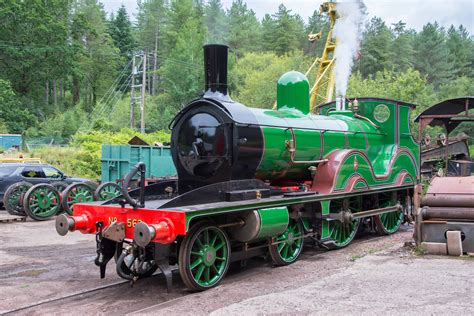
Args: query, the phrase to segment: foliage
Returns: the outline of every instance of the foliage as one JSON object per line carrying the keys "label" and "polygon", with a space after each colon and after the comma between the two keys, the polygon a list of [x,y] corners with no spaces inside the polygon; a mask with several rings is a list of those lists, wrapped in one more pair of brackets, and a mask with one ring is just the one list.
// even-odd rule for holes
{"label": "foliage", "polygon": [[349,84],[348,95],[353,96],[368,96],[386,98],[405,101],[419,105],[419,111],[434,103],[436,99],[434,95],[433,87],[429,85],[424,77],[417,71],[413,69],[409,69],[401,74],[391,70],[385,70],[377,72],[375,76],[364,79],[359,72],[351,76]]}
{"label": "foliage", "polygon": [[261,26],[254,11],[248,8],[244,0],[234,0],[230,8],[227,13],[227,18],[228,32],[226,40],[228,45],[234,50],[239,57],[248,52],[255,52],[261,50]]}
{"label": "foliage", "polygon": [[358,65],[358,69],[364,78],[379,71],[390,68],[393,65],[392,62],[395,57],[391,48],[392,35],[390,30],[382,19],[375,17],[373,17],[364,34],[364,39],[361,46],[361,59]]}
{"label": "foliage", "polygon": [[237,62],[231,75],[230,80],[230,85],[232,97],[242,103],[252,107],[265,108],[271,108],[276,99],[276,83],[280,76],[290,70],[305,71],[309,66],[310,61],[305,59],[301,53],[297,53],[280,57],[273,53],[249,53]]}
{"label": "foliage", "polygon": [[222,4],[220,0],[209,0],[204,9],[204,17],[205,25],[207,29],[205,43],[220,43],[222,44],[226,42],[226,37],[228,30],[226,22],[226,11],[222,8]]}
{"label": "foliage", "polygon": [[69,147],[44,147],[36,150],[31,153],[31,157],[39,157],[44,161],[58,167],[69,175],[84,177],[95,180],[100,179],[101,159],[100,161],[102,144],[127,144],[132,137],[137,136],[150,144],[157,142],[165,143],[170,141],[170,135],[165,132],[159,132],[148,134],[141,134],[135,131],[128,129],[123,129],[119,132],[115,133],[94,131],[89,133],[77,133],[74,137]]}
{"label": "foliage", "polygon": [[133,53],[134,49],[134,39],[132,35],[132,25],[130,21],[124,5],[122,5],[117,12],[117,16],[112,16],[109,25],[109,33],[112,38],[115,45],[120,51],[120,55],[124,58],[123,62],[127,62],[131,57]]}
{"label": "foliage", "polygon": [[22,134],[25,129],[29,126],[37,124],[36,117],[32,114],[27,109],[23,108],[20,101],[17,97],[11,86],[10,82],[0,79],[0,124],[1,128],[4,132],[16,134]]}
{"label": "foliage", "polygon": [[435,23],[429,23],[423,27],[423,30],[416,36],[417,46],[417,50],[415,56],[415,68],[419,70],[422,73],[426,74],[428,81],[436,86],[447,82],[452,78],[454,71],[454,64],[450,58],[450,53],[446,43],[445,33],[444,28],[441,28],[436,21]]}
{"label": "foliage", "polygon": [[306,38],[304,22],[300,16],[291,14],[291,10],[289,10],[282,4],[278,7],[278,12],[272,16],[267,15],[262,23],[263,23],[263,38],[264,50],[274,52],[278,55],[284,55],[289,53],[302,47],[303,39]]}

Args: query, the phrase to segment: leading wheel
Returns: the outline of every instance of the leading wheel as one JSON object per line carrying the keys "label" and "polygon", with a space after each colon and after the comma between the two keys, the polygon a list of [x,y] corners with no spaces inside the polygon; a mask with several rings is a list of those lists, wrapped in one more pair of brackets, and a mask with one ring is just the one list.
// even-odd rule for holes
{"label": "leading wheel", "polygon": [[290,264],[296,261],[299,257],[303,248],[304,238],[304,228],[303,223],[301,219],[296,220],[290,218],[288,226],[285,232],[275,238],[275,243],[269,246],[269,252],[271,256],[272,260],[274,264],[279,266],[286,265]]}
{"label": "leading wheel", "polygon": [[61,204],[63,208],[69,215],[73,215],[74,204],[79,203],[91,202],[94,201],[94,196],[93,198],[94,190],[92,187],[87,184],[83,183],[77,183],[69,185],[63,192]]}
{"label": "leading wheel", "polygon": [[230,243],[227,234],[221,229],[209,223],[204,222],[196,225],[190,230],[183,240],[180,248],[178,262],[180,274],[183,281],[188,288],[195,291],[202,291],[214,287],[222,280],[226,273],[230,262]]}
{"label": "leading wheel", "polygon": [[106,201],[112,199],[121,195],[122,193],[121,187],[117,184],[113,182],[106,182],[104,183],[103,183],[95,190],[94,195],[95,200],[100,201]]}
{"label": "leading wheel", "polygon": [[10,186],[5,192],[3,202],[6,209],[8,213],[12,215],[25,216],[26,214],[23,207],[23,199],[25,194],[32,186],[32,184],[25,182],[19,182]]}
{"label": "leading wheel", "polygon": [[57,214],[60,208],[60,197],[58,191],[52,186],[48,184],[38,184],[31,187],[26,193],[23,200],[24,209],[27,215],[36,220],[41,221],[46,220]]}
{"label": "leading wheel", "polygon": [[[350,222],[342,222],[335,219],[329,220],[329,232],[330,236],[334,243],[330,245],[332,248],[337,249],[342,248],[348,245],[355,237],[359,226],[361,221],[360,219],[356,219]],[[347,199],[337,200],[331,201],[330,210],[331,213],[349,212],[353,213],[361,210],[361,198],[353,198],[351,199]]]}
{"label": "leading wheel", "polygon": [[[386,213],[374,216],[375,226],[376,232],[381,235],[386,235],[395,233],[401,225],[404,217],[404,211],[402,210]],[[379,203],[380,207],[387,207],[396,205],[397,201],[397,196],[395,192],[388,197],[384,197],[380,198]]]}

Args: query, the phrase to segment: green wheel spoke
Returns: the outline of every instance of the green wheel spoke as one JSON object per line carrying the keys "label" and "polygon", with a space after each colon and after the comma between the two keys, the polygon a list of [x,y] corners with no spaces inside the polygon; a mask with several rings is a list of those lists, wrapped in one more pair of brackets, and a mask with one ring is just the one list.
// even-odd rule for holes
{"label": "green wheel spoke", "polygon": [[285,245],[285,243],[280,243],[277,245],[278,251],[279,252],[281,253],[282,250]]}
{"label": "green wheel spoke", "polygon": [[288,226],[285,232],[273,239],[279,243],[270,246],[270,252],[274,262],[280,265],[284,264],[285,265],[294,262],[298,258],[300,253],[301,253],[303,241],[302,237],[304,232],[304,229],[301,220],[290,219]]}
{"label": "green wheel spoke", "polygon": [[204,246],[200,239],[198,238],[196,238],[196,244],[197,244],[199,248],[203,248]]}
{"label": "green wheel spoke", "polygon": [[225,242],[223,241],[215,247],[216,252],[217,251],[224,247],[225,246]]}
{"label": "green wheel spoke", "polygon": [[[220,281],[226,272],[229,261],[229,256],[230,252],[228,239],[223,231],[216,227],[212,226],[208,227],[202,227],[196,231],[194,235],[190,235],[191,240],[188,244],[185,240],[184,246],[188,255],[188,262],[186,267],[187,275],[192,275],[191,281],[200,287],[207,288],[212,287]],[[189,279],[184,278],[185,283],[189,284]],[[183,267],[180,261],[180,272]]]}
{"label": "green wheel spoke", "polygon": [[190,265],[190,269],[193,270],[198,266],[202,264],[203,262],[204,261],[200,258],[196,260]]}
{"label": "green wheel spoke", "polygon": [[210,246],[214,246],[218,237],[218,236],[216,233],[210,242]]}
{"label": "green wheel spoke", "polygon": [[288,258],[288,251],[289,245],[284,244],[286,245],[284,246],[282,252],[282,256],[286,258],[287,256]]}
{"label": "green wheel spoke", "polygon": [[206,265],[201,265],[197,271],[196,276],[195,274],[195,279],[199,282],[204,271],[206,267],[204,266]]}
{"label": "green wheel spoke", "polygon": [[210,280],[210,267],[206,267],[205,269],[204,276],[206,282],[209,282]]}

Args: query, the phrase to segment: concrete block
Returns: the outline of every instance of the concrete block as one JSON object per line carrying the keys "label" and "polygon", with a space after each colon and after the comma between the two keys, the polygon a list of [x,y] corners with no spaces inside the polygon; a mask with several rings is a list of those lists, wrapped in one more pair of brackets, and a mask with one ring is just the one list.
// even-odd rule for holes
{"label": "concrete block", "polygon": [[421,247],[425,249],[427,254],[438,255],[447,255],[447,248],[446,243],[425,242],[422,242],[421,245]]}
{"label": "concrete block", "polygon": [[452,256],[462,256],[463,252],[462,246],[461,233],[460,231],[448,231],[447,234],[447,244],[448,254]]}

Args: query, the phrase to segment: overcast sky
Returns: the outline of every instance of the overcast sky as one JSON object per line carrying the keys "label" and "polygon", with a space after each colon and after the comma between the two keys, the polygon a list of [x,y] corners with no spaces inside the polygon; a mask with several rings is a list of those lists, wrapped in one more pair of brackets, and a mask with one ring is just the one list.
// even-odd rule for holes
{"label": "overcast sky", "polygon": [[[408,27],[413,28],[418,31],[428,22],[438,21],[442,26],[449,27],[452,23],[456,26],[462,24],[467,28],[471,35],[474,35],[474,0],[365,0],[369,17],[376,16],[380,17],[389,24],[394,23],[400,20],[406,22]],[[279,4],[283,3],[286,7],[294,12],[299,14],[306,20],[323,1],[313,0],[246,0],[247,5],[254,10],[260,19],[267,13],[274,14],[277,10]],[[127,10],[132,16],[136,11],[136,0],[101,0],[107,12],[116,11],[122,4],[126,6]],[[233,0],[221,0],[225,8],[229,7]]]}

